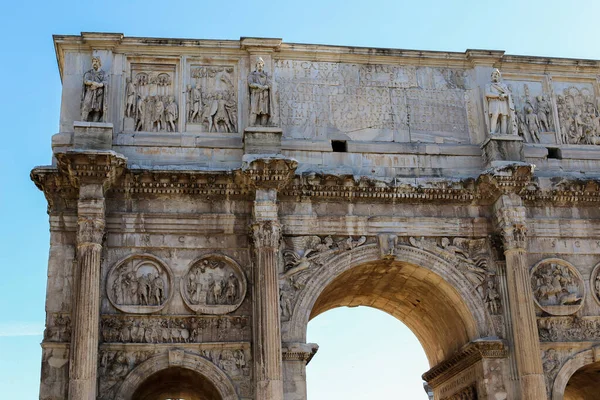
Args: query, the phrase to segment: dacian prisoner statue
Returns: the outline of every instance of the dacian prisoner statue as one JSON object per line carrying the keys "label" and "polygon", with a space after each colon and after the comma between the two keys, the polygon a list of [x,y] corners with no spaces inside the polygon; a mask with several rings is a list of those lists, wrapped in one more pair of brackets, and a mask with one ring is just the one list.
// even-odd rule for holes
{"label": "dacian prisoner statue", "polygon": [[516,134],[511,125],[514,123],[515,108],[510,90],[507,85],[503,82],[499,69],[494,69],[491,75],[491,83],[486,85],[485,98],[487,106],[487,115],[489,119],[489,133],[493,135],[498,134],[506,135],[507,134]]}
{"label": "dacian prisoner statue", "polygon": [[267,126],[271,115],[271,84],[270,79],[266,72],[264,72],[264,61],[260,56],[256,63],[256,69],[248,75],[248,82],[250,93],[250,126]]}
{"label": "dacian prisoner statue", "polygon": [[92,68],[85,73],[83,79],[83,93],[81,109],[81,120],[87,122],[101,122],[105,116],[106,106],[106,101],[105,101],[107,85],[105,72],[101,68],[101,61],[99,57],[92,57]]}

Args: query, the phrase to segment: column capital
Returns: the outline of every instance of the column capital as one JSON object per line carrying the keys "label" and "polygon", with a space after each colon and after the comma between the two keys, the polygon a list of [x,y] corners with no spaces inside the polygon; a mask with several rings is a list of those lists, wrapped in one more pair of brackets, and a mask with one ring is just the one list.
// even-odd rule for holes
{"label": "column capital", "polygon": [[497,231],[501,234],[504,250],[525,249],[527,244],[526,237],[527,232],[526,217],[526,209],[523,207],[521,198],[514,194],[509,195],[501,195],[494,205],[494,223]]}
{"label": "column capital", "polygon": [[261,188],[264,189],[274,189],[279,190],[286,186],[294,178],[298,162],[291,158],[280,155],[245,155],[242,162],[241,176],[243,183],[255,189]]}
{"label": "column capital", "polygon": [[269,220],[264,221],[258,221],[251,225],[251,232],[255,247],[260,248],[267,248],[278,249],[281,238],[281,225],[277,221]]}
{"label": "column capital", "polygon": [[56,159],[59,172],[68,178],[72,186],[79,188],[85,185],[91,184],[102,185],[105,191],[109,188],[123,172],[127,164],[127,160],[124,156],[113,151],[83,151],[72,150],[55,154]]}

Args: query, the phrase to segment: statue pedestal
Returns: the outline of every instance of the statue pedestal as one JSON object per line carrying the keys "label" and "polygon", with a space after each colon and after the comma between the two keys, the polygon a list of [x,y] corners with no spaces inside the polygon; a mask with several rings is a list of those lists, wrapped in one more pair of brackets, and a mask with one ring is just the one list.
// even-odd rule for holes
{"label": "statue pedestal", "polygon": [[249,127],[244,130],[244,136],[243,140],[244,144],[244,154],[279,154],[281,151],[281,146],[282,128],[274,127],[254,126],[256,127]]}
{"label": "statue pedestal", "polygon": [[524,160],[523,140],[520,136],[512,135],[494,135],[487,138],[481,146],[483,153],[484,162],[487,168],[501,165],[508,161],[509,162],[523,162]]}
{"label": "statue pedestal", "polygon": [[73,149],[80,149],[103,150],[108,150],[112,149],[113,133],[113,124],[109,123],[91,122],[75,121],[74,124]]}

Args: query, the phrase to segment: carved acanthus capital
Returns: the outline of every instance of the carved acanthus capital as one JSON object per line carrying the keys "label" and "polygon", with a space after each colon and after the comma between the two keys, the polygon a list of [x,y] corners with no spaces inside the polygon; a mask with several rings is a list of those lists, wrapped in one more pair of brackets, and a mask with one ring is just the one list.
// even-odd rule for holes
{"label": "carved acanthus capital", "polygon": [[86,184],[102,184],[105,190],[109,188],[123,172],[127,164],[127,160],[124,156],[113,151],[82,151],[73,150],[62,153],[55,153],[57,161],[59,172],[68,178],[74,187],[80,187]]}
{"label": "carved acanthus capital", "polygon": [[267,248],[278,249],[281,241],[281,226],[277,221],[268,220],[257,222],[251,225],[252,236],[255,248]]}
{"label": "carved acanthus capital", "polygon": [[503,244],[505,250],[517,249],[518,248],[522,249],[526,248],[527,240],[526,236],[527,232],[526,219],[526,209],[522,206],[514,206],[508,207],[503,204],[501,204],[496,207],[495,214],[495,221],[497,229],[501,236]]}
{"label": "carved acanthus capital", "polygon": [[292,158],[276,155],[272,156],[256,155],[245,155],[243,161],[242,168],[240,177],[244,184],[254,188],[273,189],[280,190],[291,182],[294,177],[298,162]]}
{"label": "carved acanthus capital", "polygon": [[101,245],[103,240],[105,226],[105,222],[103,218],[83,217],[80,216],[78,219],[78,224],[77,241],[79,246],[92,244]]}
{"label": "carved acanthus capital", "polygon": [[318,351],[319,347],[316,343],[285,343],[282,348],[282,357],[283,361],[304,361],[306,366]]}
{"label": "carved acanthus capital", "polygon": [[503,166],[490,168],[482,173],[478,178],[476,183],[479,200],[494,202],[499,196],[511,194],[519,194],[525,190],[532,180],[535,166],[532,164],[517,162],[512,162]]}

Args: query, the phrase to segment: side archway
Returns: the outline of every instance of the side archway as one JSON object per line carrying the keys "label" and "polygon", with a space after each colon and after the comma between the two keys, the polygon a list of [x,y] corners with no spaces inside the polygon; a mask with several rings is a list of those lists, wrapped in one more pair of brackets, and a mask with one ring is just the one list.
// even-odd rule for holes
{"label": "side archway", "polygon": [[288,342],[305,342],[307,325],[312,318],[330,309],[341,306],[370,306],[384,311],[403,321],[415,334],[423,346],[431,366],[437,365],[470,341],[482,337],[495,336],[492,319],[476,289],[455,266],[440,257],[421,249],[403,245],[397,247],[393,258],[382,258],[379,245],[369,244],[348,251],[338,255],[313,273],[304,286],[298,293],[291,317],[283,326],[283,341]]}
{"label": "side archway", "polygon": [[143,384],[153,375],[174,369],[181,370],[185,372],[194,372],[196,375],[205,380],[208,385],[212,386],[209,390],[213,391],[218,399],[225,400],[239,400],[235,388],[232,382],[228,376],[211,362],[200,356],[193,354],[186,353],[182,350],[175,350],[150,358],[132,370],[127,376],[119,389],[116,400],[133,400],[134,395]]}
{"label": "side archway", "polygon": [[[578,374],[584,375],[592,373],[593,377],[590,381],[594,387],[590,390],[594,390],[597,395],[599,386],[597,376],[600,369],[600,362],[599,357],[595,356],[595,351],[600,353],[600,349],[590,349],[578,353],[567,360],[560,369],[556,377],[552,386],[552,400],[564,400],[583,398],[585,397],[569,396],[568,384],[570,380]],[[576,386],[575,391],[586,390],[585,383],[582,379]]]}

